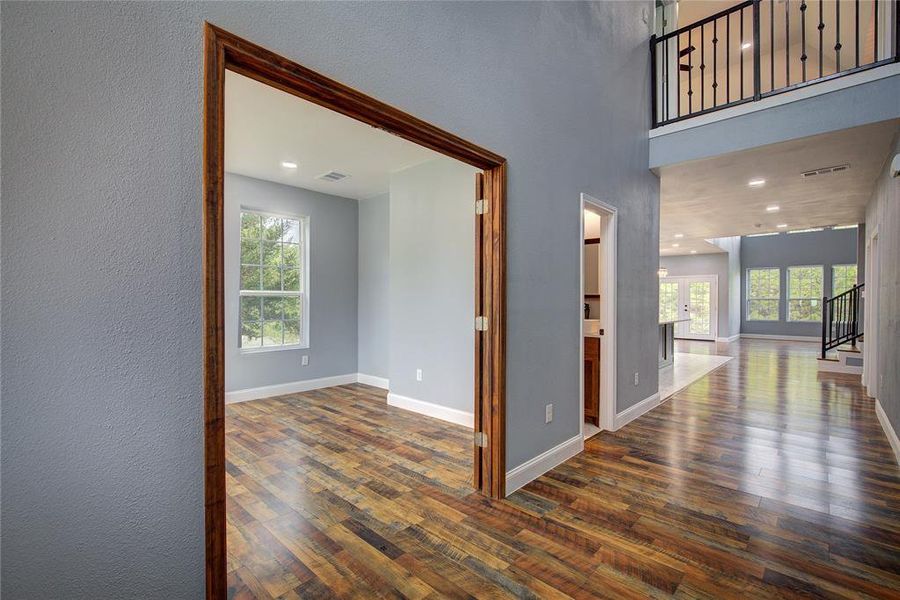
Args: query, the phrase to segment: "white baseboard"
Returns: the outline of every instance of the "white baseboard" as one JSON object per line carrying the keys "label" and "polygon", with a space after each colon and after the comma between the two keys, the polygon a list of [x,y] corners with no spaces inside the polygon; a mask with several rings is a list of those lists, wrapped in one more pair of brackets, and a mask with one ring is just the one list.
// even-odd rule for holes
{"label": "white baseboard", "polygon": [[895,459],[900,463],[900,441],[880,403],[876,398],[875,403],[875,408],[876,414],[882,426],[895,455]]}
{"label": "white baseboard", "polygon": [[814,342],[821,342],[821,338],[814,336],[797,336],[774,334],[764,334],[743,333],[739,334],[742,339],[761,339],[776,340],[791,341]]}
{"label": "white baseboard", "polygon": [[389,379],[371,375],[369,375],[362,373],[357,373],[357,380],[358,383],[380,388],[382,389],[389,390]]}
{"label": "white baseboard", "polygon": [[615,415],[613,431],[617,430],[651,410],[660,404],[660,397],[658,392],[643,400],[631,407]]}
{"label": "white baseboard", "polygon": [[303,392],[318,389],[355,383],[358,379],[358,373],[349,374],[298,381],[233,391],[225,393],[225,403],[229,404],[288,394]]}
{"label": "white baseboard", "polygon": [[506,473],[506,496],[510,495],[517,490],[550,470],[581,452],[584,447],[584,440],[581,433],[546,451],[539,455],[512,469]]}
{"label": "white baseboard", "polygon": [[426,415],[435,418],[465,426],[471,428],[474,426],[474,417],[473,413],[447,407],[404,396],[389,392],[387,396],[387,405]]}
{"label": "white baseboard", "polygon": [[741,337],[741,334],[737,334],[729,337],[724,337],[716,338],[715,342],[720,343],[728,343],[733,342],[737,340]]}

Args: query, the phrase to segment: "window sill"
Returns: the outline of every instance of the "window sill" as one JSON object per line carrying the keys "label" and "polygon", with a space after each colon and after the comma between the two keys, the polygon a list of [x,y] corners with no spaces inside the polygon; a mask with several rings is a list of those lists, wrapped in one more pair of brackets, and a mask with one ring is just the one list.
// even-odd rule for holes
{"label": "window sill", "polygon": [[239,348],[240,354],[261,354],[273,352],[309,349],[309,344],[293,344],[295,345],[273,346],[269,347],[247,348]]}

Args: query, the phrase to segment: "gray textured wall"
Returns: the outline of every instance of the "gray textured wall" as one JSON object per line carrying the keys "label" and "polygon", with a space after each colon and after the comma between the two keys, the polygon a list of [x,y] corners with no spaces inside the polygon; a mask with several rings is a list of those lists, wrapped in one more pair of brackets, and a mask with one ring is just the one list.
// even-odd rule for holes
{"label": "gray textured wall", "polygon": [[893,149],[877,182],[872,198],[866,207],[866,230],[870,236],[877,232],[879,248],[879,264],[868,263],[869,275],[877,269],[880,278],[878,290],[866,285],[866,299],[877,293],[879,298],[878,315],[867,313],[865,317],[864,332],[876,327],[879,333],[877,337],[878,379],[875,389],[868,389],[869,393],[879,400],[895,432],[900,432],[900,335],[900,267],[897,260],[900,255],[900,178],[891,178],[888,170],[891,158],[896,154],[900,154],[900,136],[894,139]]}
{"label": "gray textured wall", "polygon": [[358,372],[384,378],[389,378],[389,229],[390,197],[388,193],[359,202],[358,252]]}
{"label": "gray textured wall", "polygon": [[[225,174],[225,251],[226,255],[225,294],[226,392],[330,376],[357,373],[357,201],[235,174]],[[240,211],[241,207],[287,215],[305,215],[309,217],[310,239],[310,322],[309,348],[305,349],[242,353],[238,345],[238,309],[240,242]],[[301,355],[309,355],[309,366],[301,366]]]}
{"label": "gray textured wall", "polygon": [[[649,1],[596,3],[56,3],[4,3],[2,13],[2,281],[2,478],[2,593],[8,598],[200,598],[203,590],[203,502],[201,272],[201,72],[202,22],[210,21],[504,155],[509,161],[508,264],[507,467],[514,467],[577,434],[580,333],[572,313],[579,308],[579,193],[586,192],[619,208],[618,370],[620,411],[657,391],[658,179],[648,171],[649,81]],[[544,427],[544,406],[550,398],[557,404],[554,427]],[[632,372],[641,372],[640,386],[632,386]]]}
{"label": "gray textured wall", "polygon": [[[474,268],[475,220],[473,208],[476,169],[449,158],[440,158],[390,175],[390,199],[389,376],[391,393],[472,413],[474,408]],[[416,369],[423,369],[423,381],[416,380]]]}
{"label": "gray textured wall", "polygon": [[[857,248],[856,241],[857,231],[852,229],[816,232],[759,237],[743,237],[741,243],[742,286],[741,293],[741,332],[755,334],[821,337],[821,322],[787,322],[787,266],[824,265],[824,294],[831,297],[832,283],[832,265],[855,264]],[[781,296],[779,322],[748,321],[746,311],[746,274],[748,269],[757,267],[781,267]]]}
{"label": "gray textured wall", "polygon": [[667,268],[669,276],[709,275],[718,276],[717,287],[717,337],[727,337],[731,335],[730,314],[729,257],[727,253],[688,255],[680,256],[660,256],[660,266]]}
{"label": "gray textured wall", "polygon": [[[650,164],[652,168],[734,152],[780,142],[897,118],[900,114],[900,65],[881,66],[877,73],[894,75],[840,90],[813,96],[785,104],[655,137],[650,140]],[[808,90],[812,93],[823,88],[812,87]],[[873,76],[873,71],[860,77]]]}

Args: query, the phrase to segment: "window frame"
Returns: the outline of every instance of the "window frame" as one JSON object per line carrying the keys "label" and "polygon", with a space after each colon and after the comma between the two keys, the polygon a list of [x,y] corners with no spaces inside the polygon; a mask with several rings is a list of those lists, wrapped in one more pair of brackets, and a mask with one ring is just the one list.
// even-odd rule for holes
{"label": "window frame", "polygon": [[[791,300],[814,300],[821,303],[823,299],[825,283],[824,278],[824,271],[825,265],[821,264],[818,265],[791,265],[785,268],[785,276],[786,322],[801,323],[821,323],[822,317],[822,307],[820,304],[820,317],[816,320],[791,319]],[[821,273],[822,288],[818,297],[803,297],[795,298],[791,297],[790,274],[791,269],[809,269],[807,268],[819,269]]]}
{"label": "window frame", "polygon": [[[781,282],[782,272],[782,268],[773,266],[771,267],[748,267],[746,270],[746,294],[745,317],[747,322],[767,322],[769,323],[781,321],[781,311],[780,313],[783,286]],[[778,297],[755,297],[751,296],[751,271],[774,271],[777,273],[778,289]],[[765,300],[770,301],[774,300],[776,303],[776,318],[772,319],[760,319],[751,317],[751,311],[750,307],[753,300]]]}
{"label": "window frame", "polygon": [[[857,285],[858,271],[858,265],[853,263],[849,263],[845,264],[835,264],[831,265],[831,298],[835,297],[851,289]],[[852,267],[856,269],[855,278],[854,276],[853,284],[843,292],[835,292],[835,286],[836,279],[835,274],[835,270],[839,268],[848,268]]]}
{"label": "window frame", "polygon": [[[238,256],[238,269],[237,276],[238,284],[237,321],[237,344],[240,354],[251,354],[282,351],[308,349],[310,345],[309,325],[310,293],[310,215],[283,213],[257,209],[242,205],[239,209],[237,224]],[[241,290],[241,269],[240,248],[242,240],[242,221],[245,213],[268,217],[298,221],[300,234],[300,292],[278,290]],[[241,300],[244,297],[299,297],[301,313],[299,342],[295,344],[252,347],[242,347],[242,329]]]}

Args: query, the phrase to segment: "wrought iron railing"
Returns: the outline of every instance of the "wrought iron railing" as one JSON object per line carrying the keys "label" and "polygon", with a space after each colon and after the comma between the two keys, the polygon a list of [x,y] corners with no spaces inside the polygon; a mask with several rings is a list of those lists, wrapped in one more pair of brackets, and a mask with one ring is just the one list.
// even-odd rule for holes
{"label": "wrought iron railing", "polygon": [[671,123],[900,60],[900,11],[897,0],[746,0],[737,5],[682,28],[650,37],[653,128]]}
{"label": "wrought iron railing", "polygon": [[821,358],[825,359],[827,351],[847,343],[855,347],[857,339],[864,334],[860,325],[860,317],[862,305],[862,291],[865,284],[858,284],[852,288],[832,298],[824,297],[823,302],[821,354]]}

